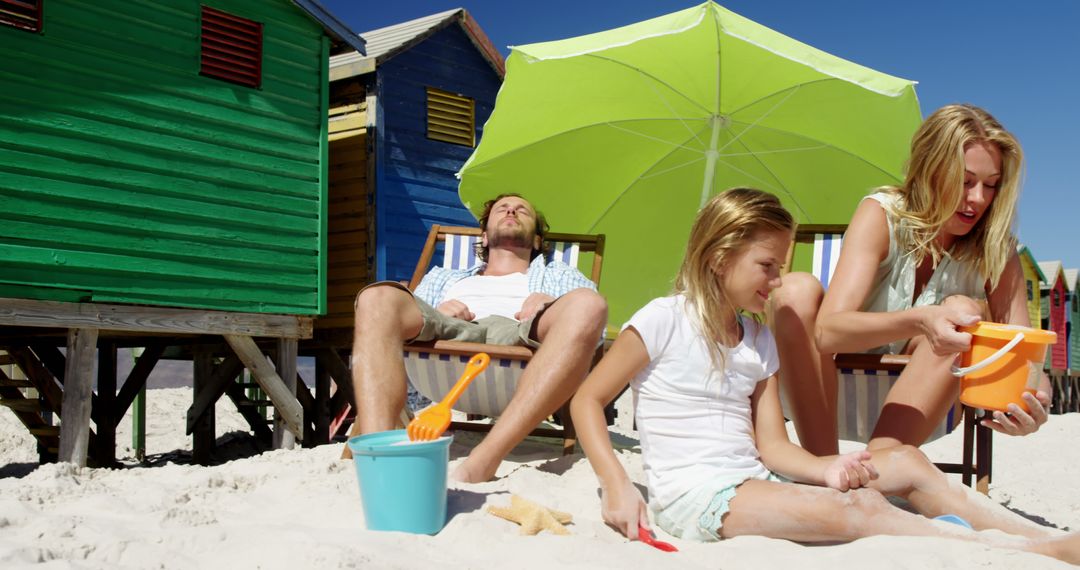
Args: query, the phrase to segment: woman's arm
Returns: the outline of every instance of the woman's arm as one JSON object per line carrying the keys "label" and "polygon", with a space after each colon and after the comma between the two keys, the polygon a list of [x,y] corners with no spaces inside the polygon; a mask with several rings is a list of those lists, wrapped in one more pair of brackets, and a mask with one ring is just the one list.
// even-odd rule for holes
{"label": "woman's arm", "polygon": [[[1017,253],[1010,257],[998,281],[998,285],[986,294],[992,319],[996,322],[1018,325],[1027,327],[1031,326],[1027,305],[1027,294],[1022,266]],[[1037,431],[1041,425],[1047,421],[1051,401],[1050,396],[1052,389],[1045,371],[1040,371],[1040,379],[1035,396],[1027,393],[1022,396],[1030,409],[1030,413],[1025,412],[1017,406],[1010,410],[1009,417],[1000,412],[995,412],[993,421],[987,419],[982,421],[983,425],[1001,433],[1013,435],[1025,435]]]}
{"label": "woman's arm", "polygon": [[605,521],[631,539],[636,539],[639,522],[648,529],[647,506],[614,453],[603,412],[603,408],[614,399],[633,377],[649,363],[649,355],[642,339],[633,327],[629,327],[620,334],[610,349],[588,376],[571,400],[571,413],[580,443],[600,483],[602,499],[602,515]]}
{"label": "woman's arm", "polygon": [[818,457],[791,442],[788,437],[780,404],[778,379],[774,376],[758,383],[751,398],[751,408],[754,422],[755,440],[762,461],[769,470],[794,481],[832,487],[843,491],[864,486],[878,475],[873,465],[869,463],[870,453],[863,451],[836,456]]}
{"label": "woman's arm", "polygon": [[951,307],[935,306],[914,307],[903,311],[887,312],[863,312],[859,310],[871,292],[874,277],[879,265],[887,257],[890,238],[886,214],[880,203],[873,200],[865,200],[860,203],[845,234],[844,243],[838,263],[818,315],[816,338],[819,350],[826,353],[861,352],[899,340],[925,335],[935,351],[944,354],[966,350],[970,343],[970,337],[956,333],[956,326],[971,324],[976,319]]}

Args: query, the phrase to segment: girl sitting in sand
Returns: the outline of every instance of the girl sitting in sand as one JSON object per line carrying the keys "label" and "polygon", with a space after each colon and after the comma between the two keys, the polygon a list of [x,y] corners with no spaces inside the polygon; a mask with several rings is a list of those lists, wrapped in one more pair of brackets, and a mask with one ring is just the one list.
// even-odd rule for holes
{"label": "girl sitting in sand", "polygon": [[[862,200],[852,218],[827,295],[813,274],[789,273],[772,301],[773,329],[786,332],[776,338],[783,364],[779,377],[791,405],[790,411],[802,446],[818,456],[837,453],[837,376],[832,354],[840,352],[907,353],[912,358],[888,394],[868,446],[871,450],[900,444],[921,445],[943,421],[956,400],[959,384],[950,371],[956,354],[970,348],[971,335],[957,330],[957,326],[975,324],[984,313],[990,321],[1030,326],[1023,272],[1012,233],[1022,168],[1022,151],[1017,139],[986,111],[970,105],[948,105],[929,115],[913,137],[905,181],[901,186],[883,188]],[[1008,414],[998,411],[981,423],[1005,435],[1027,435],[1046,423],[1051,393],[1049,379],[1042,373],[1037,392],[1022,395],[1029,412],[1012,403]]]}
{"label": "girl sitting in sand", "polygon": [[[733,189],[716,196],[702,209],[695,222],[673,296],[653,300],[631,318],[612,347],[574,396],[571,409],[578,436],[601,485],[603,520],[633,540],[640,525],[650,529],[646,503],[615,456],[602,410],[627,384],[631,384],[651,509],[659,526],[675,537],[706,542],[741,535],[760,535],[806,542],[848,540],[873,535],[947,536],[1037,552],[1076,562],[1080,561],[1080,535],[1058,535],[977,496],[958,483],[950,483],[916,447],[904,446],[819,458],[789,441],[781,412],[776,375],[780,359],[770,330],[745,314],[762,312],[771,291],[780,285],[780,272],[793,234],[794,220],[773,195],[750,189]],[[984,534],[926,518],[949,514],[961,516],[977,530],[996,528],[1009,534]],[[906,498],[924,517],[892,506],[883,495]]]}

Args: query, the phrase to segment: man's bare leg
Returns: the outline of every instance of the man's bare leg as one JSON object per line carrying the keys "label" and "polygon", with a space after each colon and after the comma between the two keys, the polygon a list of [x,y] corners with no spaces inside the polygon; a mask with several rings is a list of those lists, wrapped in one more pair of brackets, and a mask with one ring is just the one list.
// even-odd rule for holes
{"label": "man's bare leg", "polygon": [[492,479],[502,459],[542,421],[569,399],[584,380],[607,319],[607,305],[600,295],[588,289],[577,289],[560,298],[541,315],[537,324],[537,337],[542,343],[523,373],[511,401],[491,431],[458,467],[451,477],[462,482],[480,482]]}
{"label": "man's bare leg", "polygon": [[[394,429],[405,401],[407,386],[406,373],[401,355],[404,341],[418,335],[423,325],[422,315],[412,295],[396,287],[387,285],[367,288],[360,293],[356,302],[354,337],[351,363],[353,387],[356,400],[356,419],[350,432],[350,436]],[[351,452],[346,445],[342,457],[351,459]]]}

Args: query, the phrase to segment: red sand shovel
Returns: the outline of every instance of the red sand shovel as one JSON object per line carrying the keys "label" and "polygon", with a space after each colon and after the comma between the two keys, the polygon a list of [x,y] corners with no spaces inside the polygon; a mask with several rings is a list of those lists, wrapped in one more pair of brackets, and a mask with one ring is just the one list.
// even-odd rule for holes
{"label": "red sand shovel", "polygon": [[678,550],[675,546],[669,543],[655,539],[652,532],[639,523],[638,532],[639,530],[639,540],[662,551],[669,552],[677,552]]}
{"label": "red sand shovel", "polygon": [[411,441],[426,441],[436,439],[442,435],[450,425],[451,419],[451,409],[472,380],[488,366],[491,358],[485,353],[478,353],[469,360],[461,376],[443,399],[439,403],[423,411],[411,421],[407,427],[407,435]]}

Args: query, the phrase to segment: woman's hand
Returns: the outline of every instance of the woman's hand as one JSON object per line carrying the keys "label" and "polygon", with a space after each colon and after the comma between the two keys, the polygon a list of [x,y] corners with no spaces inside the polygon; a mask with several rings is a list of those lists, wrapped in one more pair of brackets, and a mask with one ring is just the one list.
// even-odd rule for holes
{"label": "woman's hand", "polygon": [[837,456],[831,463],[826,466],[823,478],[827,487],[843,491],[867,486],[870,481],[878,478],[878,472],[870,461],[871,455],[869,451],[864,450]]}
{"label": "woman's hand", "polygon": [[610,488],[602,485],[601,490],[601,503],[603,520],[631,540],[638,540],[638,524],[651,531],[651,527],[648,521],[648,510],[645,502],[641,494],[631,481],[627,479]]}
{"label": "woman's hand", "polygon": [[970,347],[972,338],[970,334],[958,331],[957,327],[974,325],[979,322],[980,316],[962,310],[948,304],[923,307],[925,314],[921,320],[920,327],[922,333],[934,353],[941,356],[967,351]]}
{"label": "woman's hand", "polygon": [[993,420],[985,419],[981,421],[981,425],[1003,434],[1018,436],[1028,435],[1037,431],[1047,420],[1051,400],[1047,392],[1039,390],[1033,395],[1026,391],[1022,396],[1031,413],[1026,412],[1019,406],[1010,402],[1008,406],[1008,414],[998,411],[993,412]]}

